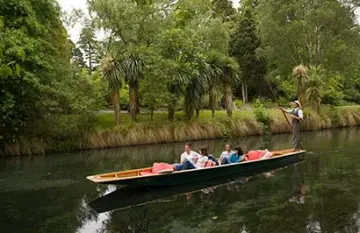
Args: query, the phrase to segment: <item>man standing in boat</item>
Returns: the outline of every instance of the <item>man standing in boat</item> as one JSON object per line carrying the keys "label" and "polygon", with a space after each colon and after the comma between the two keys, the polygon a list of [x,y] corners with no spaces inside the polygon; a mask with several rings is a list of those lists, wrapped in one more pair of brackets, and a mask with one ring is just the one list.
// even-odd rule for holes
{"label": "man standing in boat", "polygon": [[283,108],[281,108],[282,111],[287,114],[291,116],[292,120],[292,128],[293,134],[294,148],[295,150],[299,150],[302,149],[300,142],[301,124],[303,120],[303,111],[302,111],[300,102],[297,100],[296,100],[292,102],[291,105],[293,109],[291,110],[286,110]]}

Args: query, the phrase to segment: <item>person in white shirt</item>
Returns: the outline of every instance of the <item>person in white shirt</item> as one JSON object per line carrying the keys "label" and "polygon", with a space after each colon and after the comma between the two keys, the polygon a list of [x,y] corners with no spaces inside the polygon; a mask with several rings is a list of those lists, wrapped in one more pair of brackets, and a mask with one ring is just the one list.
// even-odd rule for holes
{"label": "person in white shirt", "polygon": [[200,155],[200,156],[197,160],[195,167],[198,168],[204,168],[209,159],[207,156]]}
{"label": "person in white shirt", "polygon": [[[176,164],[174,165],[176,170],[184,170],[195,169],[197,164],[198,158],[199,160],[202,156],[196,152],[191,150],[191,145],[190,143],[186,143],[185,145],[185,149],[184,153],[181,154],[180,160],[180,164]],[[201,159],[201,163],[203,162]]]}
{"label": "person in white shirt", "polygon": [[301,146],[300,142],[301,124],[303,120],[303,111],[301,110],[301,106],[300,102],[296,100],[291,103],[291,105],[293,109],[291,110],[286,110],[283,108],[281,108],[282,111],[292,117],[292,128],[293,134],[294,148],[295,150],[299,150],[302,149]]}
{"label": "person in white shirt", "polygon": [[225,147],[225,151],[222,152],[219,159],[219,164],[226,164],[230,163],[229,160],[232,154],[235,153],[235,152],[231,150],[231,147],[233,147],[229,144],[228,143]]}

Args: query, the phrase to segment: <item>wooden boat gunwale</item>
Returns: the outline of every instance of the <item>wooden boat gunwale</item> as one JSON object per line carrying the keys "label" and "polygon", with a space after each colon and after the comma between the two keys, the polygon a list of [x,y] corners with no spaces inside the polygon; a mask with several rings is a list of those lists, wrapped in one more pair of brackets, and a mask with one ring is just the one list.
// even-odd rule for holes
{"label": "wooden boat gunwale", "polygon": [[[245,161],[240,163],[226,164],[218,166],[187,170],[179,171],[175,171],[171,173],[160,173],[148,175],[140,175],[140,172],[143,171],[150,170],[151,172],[152,167],[142,168],[130,170],[115,172],[99,174],[85,177],[88,179],[98,184],[111,182],[142,179],[145,178],[150,178],[160,176],[170,176],[175,175],[192,172],[194,173],[210,169],[219,169],[234,166],[240,166],[253,163],[267,161],[281,158],[298,154],[302,154],[306,152],[306,150],[293,151],[293,149],[284,150],[272,151],[276,156],[266,159],[255,160],[249,161]],[[137,175],[121,177],[116,177],[117,174],[124,174],[129,173],[131,174],[136,173]],[[276,154],[280,153],[280,155],[276,155]]]}

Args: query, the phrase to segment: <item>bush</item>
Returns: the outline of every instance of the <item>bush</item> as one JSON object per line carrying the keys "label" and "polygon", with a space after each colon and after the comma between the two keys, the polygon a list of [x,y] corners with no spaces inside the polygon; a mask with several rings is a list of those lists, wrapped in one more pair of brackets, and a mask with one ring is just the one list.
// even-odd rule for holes
{"label": "bush", "polygon": [[328,80],[325,85],[326,85],[326,88],[324,88],[323,93],[322,102],[325,104],[331,104],[339,106],[344,98],[344,94],[342,90],[343,89],[343,85],[342,85],[344,77],[340,75],[333,75],[328,78]]}
{"label": "bush", "polygon": [[236,108],[241,108],[244,104],[242,100],[237,99],[234,101],[235,103]]}
{"label": "bush", "polygon": [[265,109],[264,105],[261,103],[260,99],[257,99],[254,104],[253,106],[254,108],[254,112],[256,120],[260,123],[263,129],[265,134],[269,134],[270,132],[270,119],[271,119],[269,114]]}
{"label": "bush", "polygon": [[120,89],[120,103],[121,105],[125,105],[129,104],[130,100],[129,99],[129,89],[127,85],[126,85]]}

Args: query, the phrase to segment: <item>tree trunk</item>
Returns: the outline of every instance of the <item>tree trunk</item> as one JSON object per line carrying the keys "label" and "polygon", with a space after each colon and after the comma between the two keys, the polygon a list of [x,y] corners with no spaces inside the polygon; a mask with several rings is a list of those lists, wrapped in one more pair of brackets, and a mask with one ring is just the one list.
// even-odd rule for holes
{"label": "tree trunk", "polygon": [[302,106],[303,108],[306,104],[306,95],[302,92],[301,91],[298,95],[298,99]]}
{"label": "tree trunk", "polygon": [[199,119],[199,113],[200,109],[196,108],[196,119]]}
{"label": "tree trunk", "polygon": [[168,106],[168,120],[173,121],[175,112],[174,106],[176,106],[171,104],[169,105]]}
{"label": "tree trunk", "polygon": [[228,117],[232,117],[232,107],[233,109],[232,103],[233,105],[232,100],[232,95],[231,97],[232,92],[231,85],[228,83],[224,83],[224,90],[225,94],[224,92],[225,100],[225,106],[227,113]]}
{"label": "tree trunk", "polygon": [[134,82],[129,84],[129,93],[130,105],[130,109],[131,119],[133,122],[136,121],[138,105],[137,96],[138,98],[138,82]]}
{"label": "tree trunk", "polygon": [[246,103],[245,88],[245,81],[242,81],[241,87],[242,93],[242,97],[243,103]]}
{"label": "tree trunk", "polygon": [[186,119],[187,120],[191,120],[193,118],[194,114],[194,109],[192,106],[191,109],[185,109]]}
{"label": "tree trunk", "polygon": [[248,103],[249,102],[248,97],[248,85],[249,84],[245,83],[245,100],[246,102],[244,103]]}
{"label": "tree trunk", "polygon": [[151,109],[151,121],[153,121],[153,117],[154,109]]}
{"label": "tree trunk", "polygon": [[120,98],[119,91],[114,91],[116,92],[113,92],[112,96],[112,100],[114,108],[115,116],[116,125],[120,125],[121,124],[120,115]]}
{"label": "tree trunk", "polygon": [[242,86],[242,98],[244,103],[247,103],[248,101],[248,86],[245,80],[243,80],[242,83],[241,88]]}
{"label": "tree trunk", "polygon": [[215,115],[216,105],[217,100],[216,102],[216,100],[217,98],[215,89],[213,85],[211,85],[209,90],[209,94],[210,106],[212,113],[212,117],[213,119]]}
{"label": "tree trunk", "polygon": [[92,45],[88,44],[89,48],[89,75],[91,75],[92,71],[92,55],[91,46]]}

